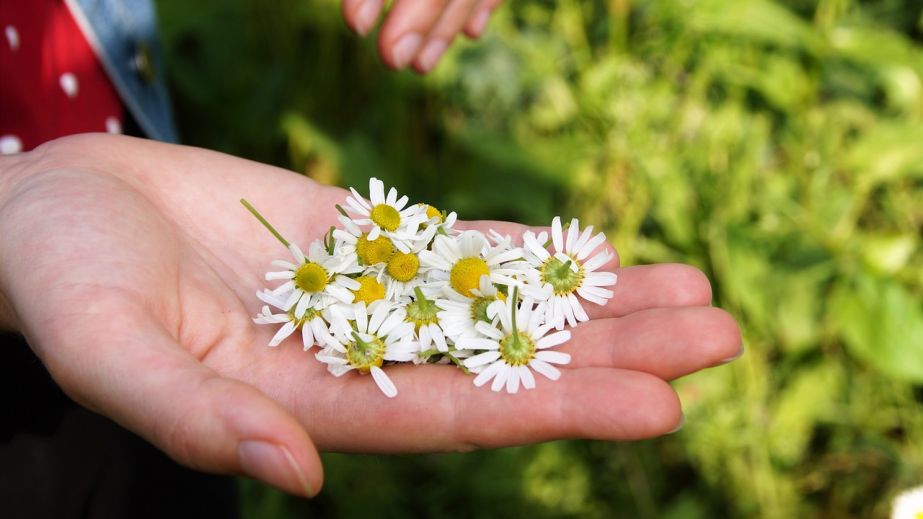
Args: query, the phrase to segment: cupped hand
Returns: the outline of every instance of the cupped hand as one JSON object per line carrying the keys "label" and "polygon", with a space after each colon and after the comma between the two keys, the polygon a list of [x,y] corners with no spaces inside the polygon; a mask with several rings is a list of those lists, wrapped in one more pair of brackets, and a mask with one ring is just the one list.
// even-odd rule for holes
{"label": "cupped hand", "polygon": [[[370,378],[353,372],[336,379],[293,337],[276,348],[265,347],[276,330],[251,322],[261,304],[255,297],[271,260],[289,254],[237,201],[245,196],[291,241],[305,247],[337,222],[334,205],[346,198],[343,189],[321,186],[295,173],[209,151],[117,136],[85,135],[58,140],[29,153],[0,158],[0,298],[10,309],[5,324],[21,331],[61,388],[79,403],[113,419],[142,436],[183,464],[206,471],[248,474],[296,494],[313,495],[321,486],[322,472],[317,451],[408,452],[456,450],[522,444],[560,438],[637,439],[668,433],[682,422],[681,404],[665,381],[731,359],[740,352],[740,336],[733,318],[710,306],[709,282],[695,269],[680,265],[606,266],[620,276],[608,306],[593,308],[592,321],[577,326],[566,349],[573,357],[559,381],[538,380],[536,389],[511,395],[473,386],[471,377],[448,365],[385,367],[401,393],[394,400],[384,396]],[[504,222],[468,222],[463,225],[518,235],[523,227]]]}
{"label": "cupped hand", "polygon": [[[452,43],[457,35],[462,32],[471,38],[477,38],[482,34],[494,9],[500,4],[501,0],[396,0],[386,15],[379,35],[378,44],[381,57],[388,66],[398,69],[411,65],[418,73],[426,73],[433,69],[445,51]],[[361,35],[368,34],[376,23],[383,9],[384,0],[343,0],[342,5],[343,16],[350,27]]]}

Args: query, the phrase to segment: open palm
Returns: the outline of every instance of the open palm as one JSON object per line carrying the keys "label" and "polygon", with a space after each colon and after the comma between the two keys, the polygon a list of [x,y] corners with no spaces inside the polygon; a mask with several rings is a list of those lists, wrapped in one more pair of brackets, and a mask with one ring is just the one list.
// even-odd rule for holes
{"label": "open palm", "polygon": [[[343,203],[344,190],[318,185],[294,173],[204,150],[121,137],[85,135],[58,141],[32,152],[0,161],[0,290],[12,311],[11,324],[23,332],[56,381],[75,400],[139,433],[180,462],[207,471],[250,474],[294,493],[313,494],[320,488],[322,474],[316,449],[373,452],[441,451],[520,444],[558,438],[636,439],[667,433],[682,421],[679,401],[665,381],[721,362],[739,353],[740,336],[732,317],[710,306],[710,288],[699,271],[679,264],[616,268],[620,279],[608,307],[594,307],[593,320],[575,327],[572,340],[561,349],[573,355],[559,382],[539,380],[537,389],[510,395],[474,387],[471,377],[448,365],[386,367],[400,394],[395,400],[384,397],[370,378],[353,373],[336,379],[293,338],[272,349],[265,346],[275,330],[251,323],[261,303],[254,296],[272,259],[285,257],[288,252],[237,203],[246,196],[291,241],[305,247],[337,221],[333,203]],[[518,224],[470,221],[463,226],[519,234]]]}

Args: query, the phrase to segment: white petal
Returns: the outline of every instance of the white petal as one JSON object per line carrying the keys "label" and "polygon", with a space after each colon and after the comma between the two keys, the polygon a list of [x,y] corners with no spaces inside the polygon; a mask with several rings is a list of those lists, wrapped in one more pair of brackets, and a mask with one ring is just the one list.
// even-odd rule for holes
{"label": "white petal", "polygon": [[516,368],[519,374],[522,384],[525,389],[530,390],[535,388],[535,381],[531,371],[527,366],[520,366]]}
{"label": "white petal", "polygon": [[267,281],[276,280],[286,279],[291,280],[294,274],[293,271],[276,271],[272,272],[268,272],[265,274],[265,278]]}
{"label": "white petal", "polygon": [[303,350],[307,351],[313,347],[315,343],[313,331],[312,327],[307,323],[302,324],[302,332]]}
{"label": "white petal", "polygon": [[356,213],[364,216],[368,216],[370,209],[362,198],[357,196],[356,198],[350,197],[347,198],[347,203],[352,210]]}
{"label": "white petal", "polygon": [[496,328],[488,323],[482,321],[478,321],[475,325],[475,330],[479,332],[487,337],[498,341],[502,340],[505,336],[505,334]]}
{"label": "white petal", "polygon": [[587,242],[591,236],[594,226],[590,225],[583,230],[579,237],[574,244],[571,250],[571,255],[576,255],[583,247]]}
{"label": "white petal", "polygon": [[582,261],[586,258],[600,245],[606,240],[604,233],[599,233],[581,247],[577,254],[577,259]]}
{"label": "white petal", "polygon": [[288,337],[294,332],[295,328],[295,321],[289,321],[282,326],[277,332],[274,336],[269,343],[269,346],[275,346],[279,345],[282,341]]}
{"label": "white petal", "polygon": [[535,358],[544,362],[556,364],[566,364],[570,362],[571,356],[565,352],[544,350],[536,352]]}
{"label": "white petal", "polygon": [[440,352],[444,352],[448,351],[448,345],[446,339],[442,330],[438,325],[434,324],[429,325],[430,330],[430,334],[437,348]]}
{"label": "white petal", "polygon": [[584,281],[584,285],[595,286],[611,286],[617,284],[617,274],[610,272],[590,272]]}
{"label": "white petal", "polygon": [[330,284],[325,288],[325,292],[334,297],[341,302],[348,304],[354,302],[354,294],[345,288]]}
{"label": "white petal", "polygon": [[369,188],[370,200],[373,206],[381,204],[385,202],[384,185],[382,181],[374,177],[371,177],[369,183]]}
{"label": "white petal", "polygon": [[275,266],[292,271],[296,270],[299,267],[293,263],[283,260],[274,260],[270,263]]}
{"label": "white petal", "polygon": [[567,296],[571,306],[574,312],[575,317],[578,322],[585,322],[589,320],[589,318],[579,301],[573,293],[572,293]]}
{"label": "white petal", "polygon": [[500,358],[500,353],[496,350],[491,350],[477,354],[465,360],[464,365],[469,368],[475,368],[495,361]]}
{"label": "white petal", "polygon": [[311,297],[302,297],[299,301],[295,309],[295,317],[299,319],[303,318],[308,308],[311,301]]}
{"label": "white petal", "polygon": [[575,218],[573,218],[568,229],[565,247],[565,251],[569,254],[572,254],[574,246],[579,235],[579,221]]}
{"label": "white petal", "polygon": [[295,264],[300,265],[304,263],[306,258],[304,254],[300,248],[294,243],[290,243],[289,250],[295,259]]}
{"label": "white petal", "polygon": [[593,272],[610,261],[614,257],[608,250],[604,250],[594,256],[589,260],[583,264],[585,270],[589,272]]}
{"label": "white petal", "polygon": [[373,225],[373,227],[368,234],[367,239],[369,241],[375,241],[379,237],[381,232],[381,228],[377,225]]}
{"label": "white petal", "polygon": [[373,311],[371,319],[369,323],[369,331],[373,333],[377,332],[388,316],[390,308],[387,304],[381,304],[376,306],[375,310]]}
{"label": "white petal", "polygon": [[606,300],[612,298],[614,295],[614,291],[603,288],[596,286],[586,285],[577,290],[579,294],[582,291],[601,299]]}
{"label": "white petal", "polygon": [[357,281],[351,278],[342,275],[338,275],[335,280],[338,285],[343,287],[349,290],[358,290],[361,288],[361,284]]}
{"label": "white petal", "polygon": [[293,307],[300,301],[301,297],[310,297],[298,288],[290,294],[283,307],[282,310],[287,311]]}
{"label": "white petal", "polygon": [[403,311],[395,311],[389,315],[378,329],[378,334],[381,336],[385,336],[389,335],[391,331],[403,321],[405,314]]}
{"label": "white petal", "polygon": [[368,333],[368,319],[367,308],[364,302],[360,302],[353,305],[355,315],[356,327],[360,333]]}
{"label": "white petal", "polygon": [[431,342],[431,335],[428,326],[422,326],[419,331],[419,337],[422,350],[428,350],[430,346]]}
{"label": "white petal", "polygon": [[501,366],[491,385],[491,390],[495,392],[499,391],[504,387],[509,376],[510,376],[511,368],[510,366],[504,363],[496,363]]}
{"label": "white petal", "polygon": [[559,370],[555,367],[536,358],[529,361],[529,366],[535,371],[552,380],[558,380],[561,374]]}
{"label": "white petal", "polygon": [[376,366],[372,366],[370,370],[372,376],[381,391],[389,398],[394,398],[397,394],[397,388],[391,380],[382,369]]}
{"label": "white petal", "polygon": [[562,227],[560,217],[556,216],[553,220],[552,225],[552,239],[555,251],[558,252],[564,252],[564,241],[562,231]]}
{"label": "white petal", "polygon": [[577,294],[581,296],[584,299],[600,306],[604,306],[608,303],[606,298],[599,297],[586,290],[592,287],[582,287],[577,289]]}
{"label": "white petal", "polygon": [[511,367],[508,371],[508,377],[506,383],[506,390],[508,394],[514,394],[518,392],[519,384],[520,383],[519,376],[519,370],[515,367]]}
{"label": "white petal", "polygon": [[473,382],[475,386],[479,387],[483,385],[494,377],[505,365],[503,362],[495,362],[487,367],[476,376]]}
{"label": "white petal", "polygon": [[488,339],[469,337],[460,338],[456,345],[459,349],[492,350],[499,349],[499,345],[496,341]]}
{"label": "white petal", "polygon": [[526,246],[527,250],[537,257],[542,262],[546,261],[550,256],[549,252],[544,248],[544,244],[538,242],[536,236],[531,231],[527,231],[523,236],[524,245]]}
{"label": "white petal", "polygon": [[544,337],[536,342],[536,348],[540,349],[544,349],[556,346],[567,342],[571,337],[570,331],[560,331]]}

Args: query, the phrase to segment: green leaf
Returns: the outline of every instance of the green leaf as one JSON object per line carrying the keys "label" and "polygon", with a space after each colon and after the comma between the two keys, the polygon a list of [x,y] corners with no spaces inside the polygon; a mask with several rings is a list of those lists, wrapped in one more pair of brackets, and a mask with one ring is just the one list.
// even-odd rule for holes
{"label": "green leaf", "polygon": [[840,284],[835,289],[830,300],[830,316],[834,324],[841,333],[849,353],[893,379],[923,384],[923,307],[920,296],[912,294],[900,284],[890,279],[880,279],[861,274],[854,284]]}

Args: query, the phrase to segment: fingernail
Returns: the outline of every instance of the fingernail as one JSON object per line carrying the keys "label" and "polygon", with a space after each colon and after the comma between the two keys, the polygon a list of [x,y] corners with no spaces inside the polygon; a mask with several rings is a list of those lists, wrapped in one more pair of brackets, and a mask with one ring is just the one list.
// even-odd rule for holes
{"label": "fingernail", "polygon": [[312,497],[316,494],[309,485],[304,473],[297,463],[294,457],[286,447],[262,441],[248,440],[240,443],[238,449],[239,460],[243,471],[249,476],[266,482],[284,489],[299,488],[305,497]]}
{"label": "fingernail", "polygon": [[489,19],[491,12],[489,9],[484,9],[476,13],[472,21],[472,32],[476,37],[481,35],[485,28]]}
{"label": "fingernail", "polygon": [[399,68],[406,66],[413,58],[416,54],[422,42],[421,36],[415,33],[411,33],[401,37],[392,49],[395,66]]}
{"label": "fingernail", "polygon": [[420,54],[419,59],[420,68],[421,68],[423,72],[428,72],[435,66],[444,52],[447,46],[445,41],[437,39],[430,42],[426,45]]}
{"label": "fingernail", "polygon": [[718,365],[723,365],[731,362],[739,358],[743,355],[745,349],[742,345],[738,352],[734,355],[730,357],[723,359],[719,361]]}
{"label": "fingernail", "polygon": [[673,429],[667,433],[665,434],[672,434],[677,432],[682,429],[685,423],[685,414],[682,414],[681,417],[679,424]]}
{"label": "fingernail", "polygon": [[380,8],[379,1],[377,0],[369,0],[361,4],[357,11],[356,20],[356,29],[359,34],[363,36],[367,35],[370,31],[377,19]]}

